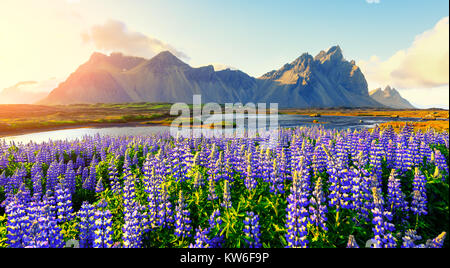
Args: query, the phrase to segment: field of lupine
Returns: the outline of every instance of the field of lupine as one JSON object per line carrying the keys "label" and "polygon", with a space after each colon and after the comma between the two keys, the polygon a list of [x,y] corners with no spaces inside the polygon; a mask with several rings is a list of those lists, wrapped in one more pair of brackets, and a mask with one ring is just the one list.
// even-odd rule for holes
{"label": "field of lupine", "polygon": [[57,141],[40,144],[8,144],[0,141],[0,247],[76,247],[91,248],[120,247],[129,248],[146,247],[240,248],[277,247],[415,247],[428,248],[449,247],[446,235],[449,231],[449,133],[415,132],[408,125],[398,134],[390,128],[384,130],[372,129],[337,131],[318,127],[289,129],[283,130],[275,147],[264,148],[261,138],[182,139],[163,134],[146,137],[87,137],[74,141]]}

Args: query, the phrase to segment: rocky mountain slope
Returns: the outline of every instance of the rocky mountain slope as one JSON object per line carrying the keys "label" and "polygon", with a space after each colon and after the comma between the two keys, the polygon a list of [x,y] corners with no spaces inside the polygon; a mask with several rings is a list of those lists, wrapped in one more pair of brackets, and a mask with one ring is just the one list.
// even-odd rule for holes
{"label": "rocky mountain slope", "polygon": [[405,99],[404,99],[396,89],[392,88],[388,86],[383,90],[380,88],[370,91],[370,95],[373,99],[382,104],[391,108],[400,109],[414,109],[415,107],[409,103],[410,102]]}

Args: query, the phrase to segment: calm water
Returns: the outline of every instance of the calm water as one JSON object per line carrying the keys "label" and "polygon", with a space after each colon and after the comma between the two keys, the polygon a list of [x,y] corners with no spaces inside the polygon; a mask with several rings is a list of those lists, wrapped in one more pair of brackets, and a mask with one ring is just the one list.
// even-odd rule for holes
{"label": "calm water", "polygon": [[[32,141],[36,143],[46,142],[50,140],[73,140],[88,135],[92,135],[129,136],[142,136],[160,133],[169,131],[169,127],[163,126],[144,126],[140,127],[119,127],[97,128],[84,128],[60,130],[35,133],[23,135],[13,136],[2,138],[8,142],[25,143]],[[357,129],[374,127],[375,125],[390,121],[418,121],[421,119],[415,118],[401,118],[401,119],[386,117],[364,117],[342,116],[323,116],[319,118],[314,118],[302,115],[279,115],[278,120],[280,127],[287,128],[301,126],[312,126],[317,124],[312,124],[315,119],[323,123],[322,126],[327,129]],[[231,118],[226,116],[225,121]],[[269,123],[270,117],[267,118]]]}

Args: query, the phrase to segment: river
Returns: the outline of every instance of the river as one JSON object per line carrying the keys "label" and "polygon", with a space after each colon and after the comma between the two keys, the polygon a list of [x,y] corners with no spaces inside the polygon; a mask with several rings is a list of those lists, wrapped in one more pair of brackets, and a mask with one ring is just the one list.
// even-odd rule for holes
{"label": "river", "polygon": [[[152,126],[126,127],[104,127],[100,128],[92,127],[69,129],[40,132],[22,135],[12,136],[2,138],[7,142],[26,143],[32,141],[36,143],[46,142],[50,140],[73,140],[88,135],[95,135],[126,136],[144,136],[169,131],[170,128],[166,126]],[[305,115],[288,115],[282,114],[278,116],[278,123],[281,128],[289,128],[301,126],[308,126],[319,125],[312,122],[316,120],[326,129],[352,129],[371,128],[379,124],[391,121],[409,121],[413,122],[421,120],[418,118],[403,118],[381,117],[340,116],[324,116],[315,118]],[[225,116],[226,121],[230,119]]]}

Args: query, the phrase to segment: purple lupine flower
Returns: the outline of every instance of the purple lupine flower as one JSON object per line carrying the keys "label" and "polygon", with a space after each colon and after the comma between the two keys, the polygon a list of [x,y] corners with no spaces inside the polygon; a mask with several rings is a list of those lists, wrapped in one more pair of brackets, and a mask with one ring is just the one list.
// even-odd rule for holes
{"label": "purple lupine flower", "polygon": [[348,167],[349,157],[348,152],[346,149],[344,140],[342,138],[338,138],[336,142],[336,147],[335,145],[336,151],[336,158],[338,163],[340,163],[340,167],[344,169]]}
{"label": "purple lupine flower", "polygon": [[57,212],[56,199],[52,191],[51,190],[47,190],[45,195],[43,199],[44,205],[47,206],[49,216],[56,218],[57,216]]}
{"label": "purple lupine flower", "polygon": [[91,248],[93,247],[94,237],[94,215],[95,211],[94,206],[90,205],[87,201],[84,201],[82,205],[80,210],[76,213],[80,219],[80,223],[78,225],[78,229],[80,233],[79,236],[80,247],[83,248]]}
{"label": "purple lupine flower", "polygon": [[212,201],[217,199],[219,197],[216,195],[215,188],[215,183],[213,179],[211,177],[209,180],[208,186],[209,184],[208,189],[208,201]]}
{"label": "purple lupine flower", "polygon": [[63,187],[62,184],[58,184],[56,188],[55,194],[56,198],[57,218],[57,222],[60,223],[64,222],[69,221],[72,219],[72,205],[71,194],[69,189]]}
{"label": "purple lupine flower", "polygon": [[14,248],[30,247],[37,248],[60,248],[64,246],[61,230],[56,224],[55,218],[48,213],[48,207],[41,203],[30,203],[27,208],[24,204],[13,201],[7,207],[6,212],[8,216],[7,231],[8,244]]}
{"label": "purple lupine flower", "polygon": [[42,185],[42,179],[41,174],[37,173],[35,177],[32,179],[33,183],[33,200],[36,202],[40,201],[42,196],[42,190],[43,192]]}
{"label": "purple lupine flower", "polygon": [[111,248],[113,245],[112,236],[113,238],[112,221],[112,215],[110,211],[105,209],[107,205],[105,201],[102,201],[99,205],[97,210],[94,213],[94,224],[93,231],[94,237],[93,248]]}
{"label": "purple lupine flower", "polygon": [[427,181],[426,177],[422,174],[418,168],[416,168],[415,172],[415,176],[413,182],[413,190],[412,195],[411,210],[414,214],[418,216],[423,215],[427,215],[427,196],[426,185]]}
{"label": "purple lupine flower", "polygon": [[221,248],[224,242],[224,238],[223,235],[220,235],[222,222],[220,210],[216,209],[211,215],[209,219],[208,235],[209,234],[210,236],[212,232],[217,233],[218,235],[210,239],[209,244],[211,248]]}
{"label": "purple lupine flower", "polygon": [[7,227],[7,238],[8,243],[11,248],[21,248],[24,242],[23,239],[23,234],[26,228],[24,220],[26,215],[25,207],[23,203],[15,201],[13,201],[8,204],[6,208],[7,222],[6,229]]}
{"label": "purple lupine flower", "polygon": [[326,204],[326,200],[324,196],[322,178],[318,177],[315,185],[314,190],[310,199],[310,205],[309,209],[310,215],[310,220],[311,224],[316,226],[322,228],[322,230],[327,231],[328,229],[326,226],[327,217],[326,214],[328,212]]}
{"label": "purple lupine flower", "polygon": [[[154,166],[149,173],[148,169],[150,168],[145,168],[145,173],[144,179],[145,191],[148,195],[147,199],[149,204],[148,203],[149,214],[148,212],[149,218],[149,225],[152,229],[157,227],[158,211],[158,206],[161,201],[160,198],[160,192],[161,182],[157,176]],[[150,163],[147,161],[143,166],[146,167]]]}
{"label": "purple lupine flower", "polygon": [[397,174],[394,168],[391,172],[388,182],[388,188],[387,201],[388,209],[393,213],[397,210],[407,212],[409,208],[408,209],[408,204],[405,199],[405,197],[402,191],[401,186],[400,180],[401,179],[397,178]]}
{"label": "purple lupine flower", "polygon": [[95,191],[96,193],[100,193],[104,191],[105,190],[103,184],[101,176],[98,180],[97,184],[96,185]]}
{"label": "purple lupine flower", "polygon": [[340,171],[340,182],[341,200],[340,198],[342,208],[352,210],[356,208],[355,199],[355,195],[359,195],[359,178],[353,171],[353,169],[345,169]]}
{"label": "purple lupine flower", "polygon": [[129,173],[127,173],[124,178],[123,201],[124,199],[124,219],[123,234],[124,248],[139,248],[142,242],[141,239],[141,216],[139,212],[139,208],[136,200],[135,183],[135,178]]}
{"label": "purple lupine flower", "polygon": [[192,228],[190,224],[191,224],[191,220],[189,219],[190,213],[185,202],[184,197],[182,191],[180,191],[179,196],[178,203],[175,210],[175,235],[182,238],[186,237],[190,237],[191,235],[190,233]]}
{"label": "purple lupine flower", "polygon": [[432,158],[432,151],[428,142],[426,141],[422,141],[420,145],[420,152],[422,160],[425,159],[426,162],[430,162]]}
{"label": "purple lupine flower", "polygon": [[208,237],[208,229],[197,228],[196,230],[196,234],[194,237],[195,244],[190,243],[189,248],[210,248],[210,244],[209,246],[210,241]]}
{"label": "purple lupine flower", "polygon": [[408,149],[406,144],[403,142],[398,142],[397,145],[395,163],[395,169],[396,169],[401,172],[406,172],[409,167],[409,164],[408,164],[411,160],[412,159],[409,155]]}
{"label": "purple lupine flower", "polygon": [[86,179],[83,184],[83,189],[89,190],[91,191],[95,191],[96,184],[97,182],[97,178],[96,161],[93,160],[90,167],[89,175]]}
{"label": "purple lupine flower", "polygon": [[226,179],[224,182],[223,200],[223,202],[221,204],[221,206],[227,209],[232,207],[231,197],[230,188],[229,182]]}
{"label": "purple lupine flower", "polygon": [[411,157],[411,161],[412,161],[411,167],[416,167],[423,163],[423,159],[420,154],[420,144],[417,138],[413,137],[411,137],[409,143],[409,152],[408,152]]}
{"label": "purple lupine flower", "polygon": [[372,143],[370,151],[370,162],[371,172],[372,176],[376,177],[379,181],[381,181],[382,173],[382,164],[383,148],[381,143],[374,140]]}
{"label": "purple lupine flower", "polygon": [[202,174],[201,174],[198,170],[195,174],[193,183],[194,189],[199,190],[197,189],[201,189],[204,185],[206,183],[204,183]]}
{"label": "purple lupine flower", "polygon": [[67,167],[65,173],[65,180],[64,178],[65,183],[65,187],[69,189],[72,195],[73,194],[76,192],[76,176],[72,161],[68,161],[70,162],[67,165]]}
{"label": "purple lupine flower", "polygon": [[304,178],[300,177],[296,170],[293,175],[293,184],[290,191],[290,195],[288,196],[287,219],[286,226],[287,230],[286,239],[288,248],[307,247],[308,242],[307,237],[307,232],[308,214],[307,207],[309,202],[306,196],[306,191],[307,185],[305,185]]}
{"label": "purple lupine flower", "polygon": [[326,169],[326,154],[323,149],[322,146],[318,146],[314,148],[313,162],[312,160],[313,164],[314,175],[317,176],[319,175],[317,174],[324,172]]}
{"label": "purple lupine flower", "polygon": [[391,223],[392,219],[392,213],[384,210],[384,202],[381,195],[376,187],[371,190],[373,191],[374,207],[372,210],[373,218],[372,222],[374,225],[373,229],[374,233],[374,239],[375,243],[372,247],[379,248],[392,248],[396,247],[396,241],[392,234],[395,229],[394,225]]}
{"label": "purple lupine flower", "polygon": [[[86,184],[87,179],[89,176],[89,168],[85,167],[82,171],[81,176],[81,181],[83,182],[83,186],[85,182]],[[84,190],[84,187],[83,188]]]}
{"label": "purple lupine flower", "polygon": [[222,223],[220,216],[220,209],[216,209],[211,215],[209,219],[209,227],[204,229],[200,228],[200,227],[196,229],[196,234],[194,238],[195,244],[190,244],[189,248],[220,248],[223,243],[223,236],[221,235],[214,237],[210,239],[209,237],[214,230],[215,234],[220,232],[220,226]]}
{"label": "purple lupine flower", "polygon": [[245,239],[249,248],[261,248],[260,235],[260,233],[259,216],[255,214],[252,212],[247,212],[247,216],[244,220],[244,227],[243,231],[245,235]]}
{"label": "purple lupine flower", "polygon": [[404,172],[411,169],[414,165],[414,156],[416,148],[415,147],[414,141],[411,136],[411,140],[408,142],[404,142],[400,143],[402,144],[401,150],[398,152],[404,154],[401,156],[402,166],[401,170]]}
{"label": "purple lupine flower", "polygon": [[173,221],[173,216],[172,205],[170,201],[169,200],[168,188],[167,184],[163,183],[160,189],[160,202],[158,205],[157,226],[159,226],[163,228],[169,228],[172,226],[174,219]]}
{"label": "purple lupine flower", "polygon": [[396,147],[395,143],[391,140],[389,140],[389,142],[385,150],[386,154],[385,154],[387,166],[387,168],[392,169],[395,167],[396,153]]}
{"label": "purple lupine flower", "polygon": [[2,171],[4,172],[0,172],[0,187],[5,187],[8,181],[8,179],[6,175],[6,171]]}
{"label": "purple lupine flower", "polygon": [[244,184],[249,191],[250,189],[250,191],[256,188],[257,184],[257,182],[254,177],[254,175],[252,171],[252,167],[250,163],[247,167],[247,176],[245,178]]}
{"label": "purple lupine flower", "polygon": [[113,159],[109,162],[108,171],[109,179],[111,187],[111,191],[115,194],[120,194],[121,190],[121,188],[119,180],[119,176],[118,171]]}
{"label": "purple lupine flower", "polygon": [[[77,170],[81,168],[81,170],[85,167],[85,163],[83,158],[79,155],[78,154],[75,164],[75,169],[77,169]],[[80,175],[79,173],[78,175]]]}
{"label": "purple lupine flower", "polygon": [[402,237],[403,243],[401,247],[404,248],[413,248],[420,247],[416,245],[415,242],[422,239],[422,237],[418,235],[417,234],[416,230],[413,230],[411,229],[406,231],[404,236]]}
{"label": "purple lupine flower", "polygon": [[17,199],[18,197],[19,201],[25,204],[29,203],[30,202],[32,198],[31,197],[31,192],[25,184],[26,183],[22,183],[17,194]]}
{"label": "purple lupine flower", "polygon": [[329,188],[329,193],[328,197],[329,201],[329,205],[336,208],[336,212],[340,211],[340,206],[342,197],[340,181],[339,174],[340,173],[338,170],[336,165],[332,164],[333,162],[330,158],[328,164],[327,172],[329,175],[329,181],[331,184]]}
{"label": "purple lupine flower", "polygon": [[446,172],[448,175],[449,173],[449,169],[446,158],[445,157],[439,150],[435,149],[434,155],[435,159],[435,164],[439,169],[440,170]]}
{"label": "purple lupine flower", "polygon": [[47,172],[47,181],[46,188],[49,189],[53,191],[55,188],[58,182],[58,171],[59,167],[58,163],[54,162],[50,165],[50,166]]}
{"label": "purple lupine flower", "polygon": [[442,248],[446,237],[446,232],[444,232],[442,233],[432,240],[431,241],[427,241],[426,246],[428,248]]}
{"label": "purple lupine flower", "polygon": [[40,216],[34,224],[33,223],[31,234],[33,243],[32,243],[27,247],[46,248],[63,248],[65,245],[61,229],[56,223],[56,221],[54,218],[50,218],[46,216]]}

